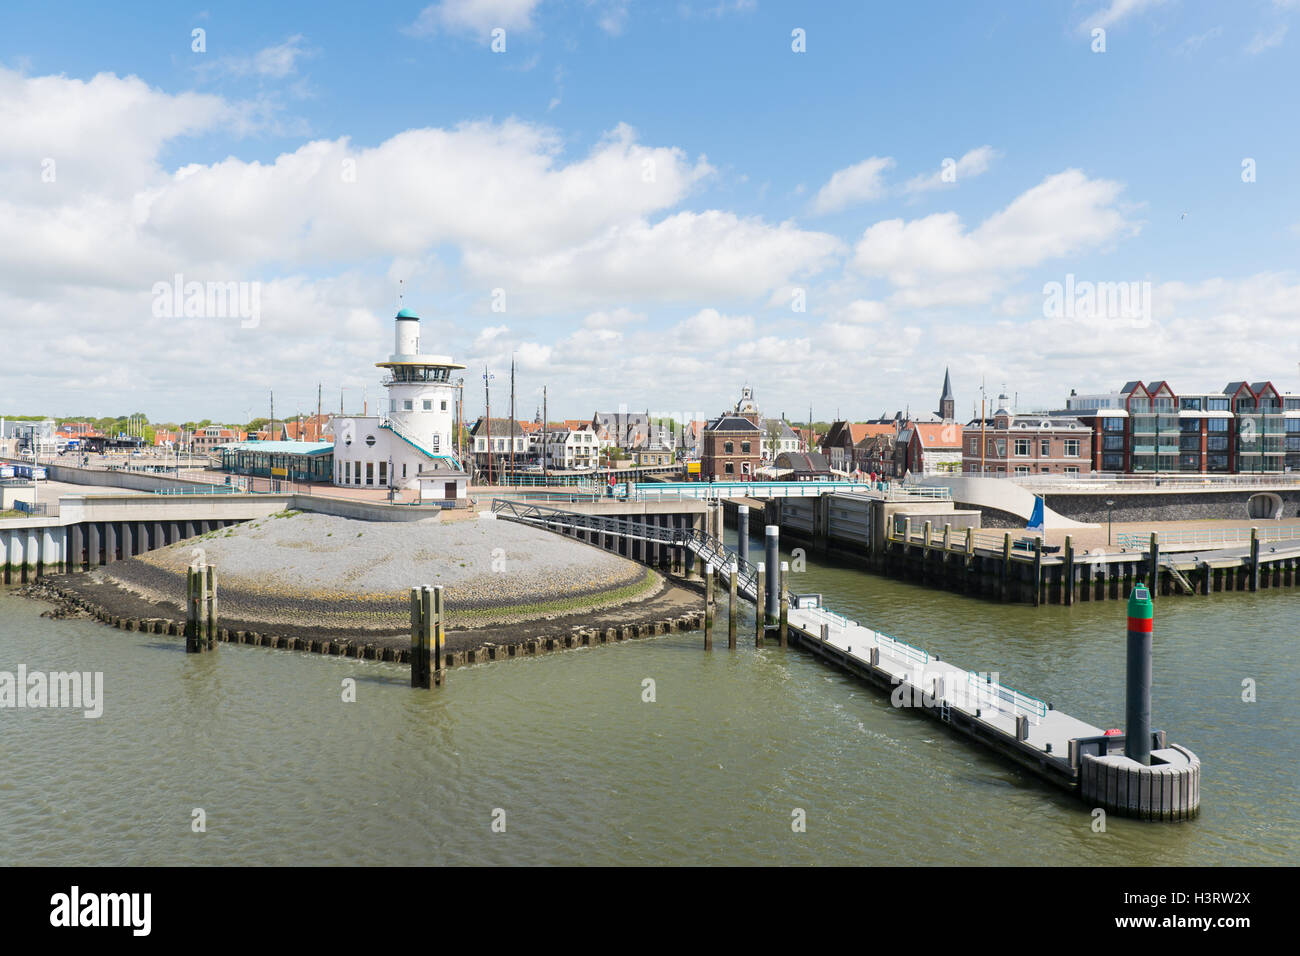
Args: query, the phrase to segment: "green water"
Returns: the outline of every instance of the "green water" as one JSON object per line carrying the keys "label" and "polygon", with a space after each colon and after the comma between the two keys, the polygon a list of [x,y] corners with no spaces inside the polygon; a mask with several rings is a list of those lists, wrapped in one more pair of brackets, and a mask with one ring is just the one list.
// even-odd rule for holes
{"label": "green water", "polygon": [[[68,710],[0,710],[0,864],[669,864],[1285,864],[1297,858],[1298,670],[1299,592],[1158,601],[1153,723],[1204,760],[1202,814],[1187,824],[1143,824],[1111,817],[1105,833],[1093,833],[1088,807],[921,717],[892,708],[885,697],[796,650],[754,649],[748,613],[739,652],[703,652],[701,634],[679,635],[454,670],[441,691],[413,692],[403,666],[235,646],[189,657],[175,638],[116,631],[85,620],[41,620],[42,605],[0,591],[0,671],[85,669],[104,673],[104,716],[94,721]],[[827,605],[970,668],[999,672],[1003,681],[1102,726],[1119,726],[1123,712],[1124,604],[1117,602],[1036,609],[967,600],[813,561],[791,588],[824,593]],[[1244,678],[1257,682],[1258,703],[1241,702]],[[205,810],[207,831],[191,832],[193,809]],[[355,678],[357,702],[342,701],[345,678]],[[795,810],[806,814],[806,833],[791,830]],[[645,679],[654,680],[655,703],[642,701]]]}

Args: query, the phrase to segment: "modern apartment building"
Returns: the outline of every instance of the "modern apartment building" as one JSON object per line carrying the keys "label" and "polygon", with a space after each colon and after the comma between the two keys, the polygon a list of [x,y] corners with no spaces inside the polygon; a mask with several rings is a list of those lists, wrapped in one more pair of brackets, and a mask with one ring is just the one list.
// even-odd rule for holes
{"label": "modern apartment building", "polygon": [[1175,393],[1167,381],[1129,381],[1118,392],[1070,396],[1066,406],[1094,429],[1091,456],[1095,470],[1114,473],[1263,474],[1300,471],[1300,394],[1283,394],[1270,382],[1233,381],[1219,392]]}

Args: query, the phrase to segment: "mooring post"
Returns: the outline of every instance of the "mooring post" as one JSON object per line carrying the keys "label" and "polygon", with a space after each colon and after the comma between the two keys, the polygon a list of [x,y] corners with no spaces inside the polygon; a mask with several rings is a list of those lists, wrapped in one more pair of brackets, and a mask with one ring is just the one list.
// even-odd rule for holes
{"label": "mooring post", "polygon": [[214,650],[216,646],[218,629],[217,575],[214,566],[207,564],[204,568],[204,623],[206,650]]}
{"label": "mooring post", "polygon": [[764,614],[765,572],[765,562],[759,562],[757,566],[756,579],[755,624],[755,647],[763,647],[765,630]]}
{"label": "mooring post", "polygon": [[779,613],[779,596],[782,584],[779,553],[779,526],[768,524],[765,529],[765,562],[768,572],[764,611],[766,619],[764,624],[771,626],[775,624]]}
{"label": "mooring post", "polygon": [[208,581],[207,568],[199,563],[190,566],[187,572],[187,590],[185,636],[187,653],[202,653],[210,648],[208,633],[209,619]]}
{"label": "mooring post", "polygon": [[[788,606],[789,602],[787,590],[782,586],[779,596],[779,625],[778,629],[779,641],[779,646],[783,648],[787,647],[788,625]],[[788,569],[788,562],[781,562],[781,581],[785,582]]]}
{"label": "mooring post", "polygon": [[187,653],[194,653],[200,651],[199,640],[199,620],[200,606],[198,565],[192,565],[187,568],[186,577],[186,601],[185,644]]}
{"label": "mooring post", "polygon": [[738,583],[738,569],[737,564],[734,559],[728,567],[729,610],[728,625],[728,648],[734,651],[737,647]]}
{"label": "mooring post", "polygon": [[905,516],[903,523],[903,532],[904,554],[909,556],[911,552],[911,520],[910,516]]}
{"label": "mooring post", "polygon": [[1151,693],[1153,626],[1153,606],[1148,589],[1140,584],[1135,586],[1128,602],[1125,737],[1125,756],[1143,765],[1150,766],[1151,734]]}
{"label": "mooring post", "polygon": [[1033,568],[1033,606],[1038,607],[1040,603],[1042,584],[1042,538],[1035,538]]}
{"label": "mooring post", "polygon": [[1063,601],[1068,607],[1074,603],[1075,586],[1075,559],[1071,535],[1066,535],[1064,543],[1065,573],[1065,589],[1063,595]]}
{"label": "mooring post", "polygon": [[432,641],[431,633],[432,621],[432,598],[428,587],[412,587],[411,592],[411,640],[410,644],[411,680],[411,687],[427,689],[431,686],[431,666],[430,653]]}
{"label": "mooring post", "polygon": [[1152,532],[1150,536],[1149,557],[1151,574],[1149,589],[1152,600],[1159,592],[1159,567],[1160,553],[1158,532]]}
{"label": "mooring post", "polygon": [[705,588],[705,612],[704,647],[706,651],[712,649],[715,607],[714,567],[709,561],[705,566],[704,574]]}
{"label": "mooring post", "polygon": [[737,514],[737,551],[742,562],[747,562],[749,558],[749,510],[748,505],[738,505]]}
{"label": "mooring post", "polygon": [[1004,537],[1000,587],[1000,599],[1004,601],[1008,600],[1008,592],[1009,572],[1011,561],[1011,537],[1010,532],[1005,532]]}
{"label": "mooring post", "polygon": [[1250,591],[1257,591],[1259,587],[1260,573],[1260,566],[1259,553],[1260,543],[1257,527],[1251,527],[1250,532]]}
{"label": "mooring post", "polygon": [[444,589],[441,585],[433,587],[433,613],[434,617],[432,657],[432,683],[436,686],[441,686],[445,678],[445,671],[443,659],[445,647]]}

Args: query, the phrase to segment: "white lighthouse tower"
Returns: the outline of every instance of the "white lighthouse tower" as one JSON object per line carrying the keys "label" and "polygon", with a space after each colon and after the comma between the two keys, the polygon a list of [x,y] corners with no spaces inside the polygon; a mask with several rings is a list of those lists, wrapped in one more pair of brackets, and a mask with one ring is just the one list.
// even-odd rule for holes
{"label": "white lighthouse tower", "polygon": [[420,472],[460,470],[454,449],[455,400],[456,384],[451,377],[452,372],[466,367],[446,356],[421,352],[420,318],[411,311],[403,308],[395,318],[394,352],[386,360],[375,365],[389,371],[382,381],[388,396],[376,416],[340,418],[335,426],[334,484],[356,487],[417,488]]}

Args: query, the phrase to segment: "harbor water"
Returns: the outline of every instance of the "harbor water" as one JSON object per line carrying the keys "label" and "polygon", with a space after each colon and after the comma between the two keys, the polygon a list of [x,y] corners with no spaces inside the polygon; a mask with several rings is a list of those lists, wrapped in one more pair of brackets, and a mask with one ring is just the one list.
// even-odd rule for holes
{"label": "harbor water", "polygon": [[[727,651],[723,591],[713,652],[706,654],[697,632],[455,669],[441,690],[412,691],[405,666],[226,644],[210,655],[185,655],[182,639],[114,630],[83,619],[42,619],[46,605],[0,590],[0,670],[103,672],[103,715],[89,720],[78,709],[0,709],[0,864],[616,864],[828,864],[1189,865],[1292,864],[1300,853],[1300,806],[1297,802],[1300,593],[1278,591],[1157,600],[1152,723],[1203,760],[1202,811],[1194,821],[1162,825],[1110,817],[1101,833],[1083,803],[796,649],[753,648],[752,610],[746,606],[739,651]],[[1126,632],[1123,603],[1033,607],[964,599],[812,559],[788,581],[793,592],[821,592],[828,607],[973,670],[997,672],[1002,682],[1103,727],[1121,726]]]}

